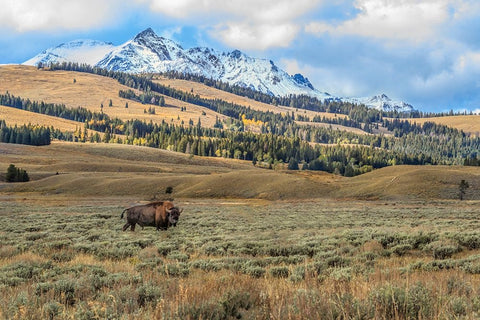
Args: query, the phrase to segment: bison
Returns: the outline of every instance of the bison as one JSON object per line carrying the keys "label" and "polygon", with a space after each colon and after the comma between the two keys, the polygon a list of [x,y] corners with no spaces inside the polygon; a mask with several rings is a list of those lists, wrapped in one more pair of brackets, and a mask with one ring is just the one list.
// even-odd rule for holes
{"label": "bison", "polygon": [[123,219],[125,211],[127,221],[123,228],[123,232],[130,226],[131,231],[135,231],[135,225],[138,224],[143,228],[145,226],[155,226],[157,231],[161,229],[166,230],[169,226],[174,226],[178,223],[179,217],[183,209],[174,206],[172,202],[168,201],[159,201],[153,202],[144,205],[140,205],[128,208],[122,211],[121,215],[121,219]]}

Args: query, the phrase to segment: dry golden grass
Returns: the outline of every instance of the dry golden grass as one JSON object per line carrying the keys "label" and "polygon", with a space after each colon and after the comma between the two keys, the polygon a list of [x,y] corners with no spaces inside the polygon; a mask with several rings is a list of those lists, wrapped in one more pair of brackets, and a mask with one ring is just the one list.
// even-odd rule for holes
{"label": "dry golden grass", "polygon": [[450,166],[412,166],[402,165],[389,167],[373,171],[369,173],[343,180],[339,188],[339,196],[347,198],[349,197],[371,199],[422,199],[426,200],[431,199],[458,199],[459,183],[463,179],[469,183],[470,187],[467,191],[472,199],[480,199],[478,192],[480,188],[480,167]]}
{"label": "dry golden grass", "polygon": [[410,122],[415,123],[422,125],[426,122],[433,122],[439,124],[445,125],[460,130],[462,130],[466,133],[479,137],[480,135],[480,115],[461,115],[457,116],[434,117],[430,118],[419,118],[409,119]]}
{"label": "dry golden grass", "polygon": [[[100,107],[103,103],[103,112],[112,117],[117,117],[123,120],[135,119],[157,123],[165,121],[177,124],[188,123],[191,118],[195,123],[200,119],[203,127],[213,127],[217,118],[224,121],[227,117],[205,108],[168,97],[165,97],[165,107],[154,106],[157,113],[153,115],[144,113],[144,110],[153,106],[118,97],[118,90],[128,90],[129,88],[120,84],[115,79],[85,73],[66,71],[53,71],[39,70],[34,67],[18,65],[5,65],[0,67],[0,93],[9,92],[14,95],[33,100],[64,104],[68,107],[75,108],[81,106],[93,111],[100,112]],[[188,92],[193,88],[194,92],[204,98],[212,99],[217,98],[261,111],[269,111],[286,114],[286,112],[300,114],[312,118],[317,115],[328,118],[343,117],[349,118],[348,116],[329,113],[309,111],[282,106],[275,106],[263,103],[203,85],[199,83],[182,80],[159,78],[158,83]],[[358,129],[340,126],[334,126],[339,129],[362,134],[366,132]],[[304,125],[319,125],[315,123],[299,122]],[[107,107],[111,99],[113,107]],[[183,107],[187,111],[180,111]],[[125,108],[127,101],[129,106]]]}
{"label": "dry golden grass", "polygon": [[83,130],[84,124],[79,122],[74,121],[45,115],[27,111],[4,106],[0,106],[0,119],[5,120],[7,125],[10,126],[18,125],[19,126],[26,124],[38,125],[43,126],[51,126],[64,132],[66,131],[73,132],[79,128]]}
{"label": "dry golden grass", "polygon": [[322,172],[304,171],[279,171],[257,168],[247,161],[218,158],[191,157],[187,155],[168,151],[144,147],[109,144],[88,144],[56,142],[49,146],[38,147],[8,144],[0,144],[0,167],[7,168],[10,163],[27,170],[32,179],[29,183],[14,185],[0,184],[1,189],[14,192],[85,196],[122,196],[127,195],[149,199],[164,192],[167,185],[174,188],[176,197],[187,198],[196,198],[307,199],[312,198],[418,200],[441,199],[458,199],[458,184],[462,178],[469,182],[466,199],[480,199],[480,167],[448,166],[397,166],[384,168],[353,178],[347,178]]}
{"label": "dry golden grass", "polygon": [[[93,111],[100,112],[100,105],[104,105],[103,112],[112,117],[117,117],[123,120],[137,119],[159,123],[165,120],[179,125],[183,119],[186,124],[191,119],[196,123],[200,117],[203,126],[210,127],[214,126],[217,115],[221,120],[226,117],[208,109],[166,97],[165,98],[166,107],[155,106],[156,115],[145,114],[144,110],[152,106],[139,103],[118,97],[118,91],[131,89],[120,84],[115,80],[110,78],[84,73],[65,71],[43,71],[33,67],[18,65],[0,66],[0,93],[9,92],[14,95],[33,100],[64,104],[69,107],[74,108],[81,106]],[[186,111],[181,112],[181,107],[186,107]],[[108,107],[111,98],[113,106]],[[129,107],[125,108],[127,101]],[[202,115],[203,111],[207,115]]]}
{"label": "dry golden grass", "polygon": [[[325,173],[288,173],[256,168],[248,161],[214,158],[190,157],[186,155],[168,151],[149,148],[124,145],[80,144],[57,142],[49,146],[39,147],[5,144],[0,144],[0,167],[8,167],[9,162],[26,170],[32,178],[31,182],[10,187],[16,192],[30,192],[54,194],[65,194],[87,196],[94,196],[99,194],[112,196],[131,195],[150,197],[164,193],[166,186],[172,186],[176,191],[176,196],[184,198],[262,198],[271,199],[316,197],[330,191],[331,185],[327,182],[339,178]],[[317,185],[322,180],[326,181],[325,185]]]}

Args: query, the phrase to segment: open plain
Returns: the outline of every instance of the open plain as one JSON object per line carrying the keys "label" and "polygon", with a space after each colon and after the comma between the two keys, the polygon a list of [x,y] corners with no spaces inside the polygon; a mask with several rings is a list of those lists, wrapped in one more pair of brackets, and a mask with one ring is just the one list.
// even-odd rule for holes
{"label": "open plain", "polygon": [[[477,318],[480,310],[480,237],[478,216],[480,171],[474,167],[422,167],[396,166],[379,170],[353,178],[340,177],[324,173],[274,171],[252,167],[251,162],[190,156],[167,151],[135,146],[54,142],[51,146],[36,147],[0,143],[0,165],[5,168],[10,162],[28,170],[31,182],[19,184],[0,184],[2,229],[0,235],[0,317],[12,319],[104,319],[234,319],[416,319]],[[171,198],[184,209],[177,227],[158,232],[148,227],[122,233],[120,214],[124,208],[151,200]],[[458,179],[467,179],[470,184],[465,201],[457,200]],[[164,194],[167,187],[173,187],[173,194]]]}

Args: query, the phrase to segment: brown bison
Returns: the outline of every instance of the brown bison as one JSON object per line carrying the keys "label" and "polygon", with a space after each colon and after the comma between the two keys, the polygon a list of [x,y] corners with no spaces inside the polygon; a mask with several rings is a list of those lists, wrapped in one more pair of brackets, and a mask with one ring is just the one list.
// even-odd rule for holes
{"label": "brown bison", "polygon": [[140,205],[128,208],[122,211],[121,216],[122,220],[125,212],[127,221],[123,228],[123,232],[130,226],[131,231],[135,231],[135,225],[138,224],[143,228],[145,226],[155,226],[157,231],[161,229],[165,230],[171,226],[175,226],[178,222],[180,214],[183,210],[176,207],[169,201],[160,201],[149,203],[144,205]]}

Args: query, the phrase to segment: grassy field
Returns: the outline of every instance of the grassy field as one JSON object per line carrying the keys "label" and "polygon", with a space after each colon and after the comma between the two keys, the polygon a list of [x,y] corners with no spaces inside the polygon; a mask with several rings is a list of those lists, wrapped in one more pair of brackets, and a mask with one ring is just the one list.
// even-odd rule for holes
{"label": "grassy field", "polygon": [[[13,319],[309,319],[477,319],[480,311],[480,223],[478,219],[480,172],[478,168],[397,166],[374,171],[354,178],[346,178],[324,173],[276,171],[257,168],[245,161],[194,157],[163,150],[125,145],[87,144],[56,142],[49,146],[37,147],[0,143],[0,168],[12,163],[27,170],[33,181],[14,184],[0,183],[0,302],[0,318]],[[164,199],[166,186],[173,186],[175,203],[184,209],[178,227],[159,232],[151,228],[122,232],[121,212],[124,208],[153,199]],[[459,178],[468,180],[471,186],[464,201],[456,201]]]}
{"label": "grassy field", "polygon": [[460,115],[458,116],[432,117],[433,118],[422,118],[408,119],[413,123],[422,124],[426,122],[432,122],[444,125],[455,128],[459,130],[462,130],[466,133],[479,137],[480,135],[480,115]]}
{"label": "grassy field", "polygon": [[196,200],[177,199],[176,203],[184,208],[179,225],[166,231],[157,232],[152,228],[139,229],[135,232],[121,232],[123,223],[119,216],[126,202],[126,198],[98,197],[83,198],[41,197],[24,198],[21,194],[0,199],[3,229],[0,233],[0,317],[11,319],[162,319],[477,319],[480,308],[480,239],[477,203],[443,201],[431,202],[427,205],[419,203],[369,202],[323,200],[319,201]]}

